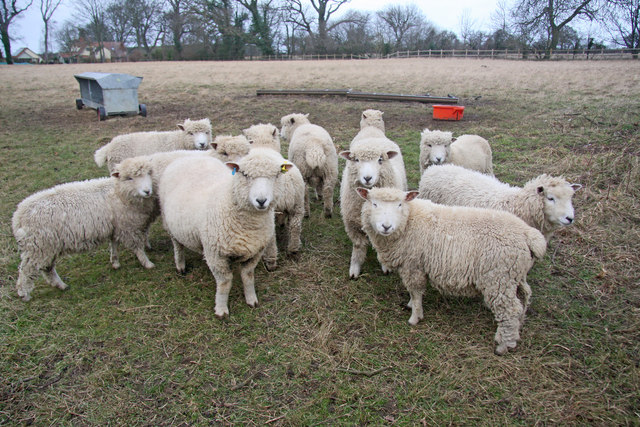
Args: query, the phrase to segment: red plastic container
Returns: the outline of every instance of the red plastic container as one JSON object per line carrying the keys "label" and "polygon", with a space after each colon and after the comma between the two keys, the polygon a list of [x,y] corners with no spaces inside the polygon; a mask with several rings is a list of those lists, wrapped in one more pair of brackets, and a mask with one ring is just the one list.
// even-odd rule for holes
{"label": "red plastic container", "polygon": [[463,116],[465,106],[440,105],[433,105],[433,118],[437,120],[461,120]]}

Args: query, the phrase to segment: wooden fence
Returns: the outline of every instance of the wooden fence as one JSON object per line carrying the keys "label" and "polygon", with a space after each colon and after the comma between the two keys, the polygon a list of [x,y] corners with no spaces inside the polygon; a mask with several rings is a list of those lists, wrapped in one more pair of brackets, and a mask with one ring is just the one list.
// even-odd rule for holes
{"label": "wooden fence", "polygon": [[[539,60],[545,57],[544,51],[528,50],[476,50],[468,49],[446,50],[433,50],[401,51],[386,55],[374,53],[358,55],[352,54],[311,54],[256,56],[246,56],[245,60],[346,60],[369,59],[412,58],[463,58],[523,60]],[[640,49],[567,49],[565,50],[552,50],[550,60],[625,60],[638,59]]]}

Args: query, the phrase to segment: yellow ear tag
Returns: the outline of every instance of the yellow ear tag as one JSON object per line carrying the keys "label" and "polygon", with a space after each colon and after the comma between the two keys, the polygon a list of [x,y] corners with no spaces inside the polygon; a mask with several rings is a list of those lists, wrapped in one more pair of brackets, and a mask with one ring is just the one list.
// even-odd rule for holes
{"label": "yellow ear tag", "polygon": [[282,173],[286,173],[287,171],[286,165],[284,163],[281,167],[281,171]]}

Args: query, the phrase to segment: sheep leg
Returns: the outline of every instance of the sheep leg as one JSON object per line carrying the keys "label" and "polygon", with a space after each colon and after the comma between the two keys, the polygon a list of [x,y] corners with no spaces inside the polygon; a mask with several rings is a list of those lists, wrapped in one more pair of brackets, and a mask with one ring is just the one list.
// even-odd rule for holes
{"label": "sheep leg", "polygon": [[39,274],[39,270],[34,264],[23,258],[19,267],[19,275],[18,279],[16,283],[16,289],[19,296],[25,301],[29,301],[31,298],[30,294],[34,287],[34,282],[37,278]]}
{"label": "sheep leg", "polygon": [[216,281],[216,285],[215,306],[214,310],[215,316],[221,319],[229,315],[228,300],[232,284],[233,272],[230,267],[227,259],[219,258],[211,254],[209,256],[205,255],[207,263]]}
{"label": "sheep leg", "polygon": [[110,253],[110,261],[114,269],[119,269],[121,265],[120,266],[118,251],[118,244],[115,238],[110,241],[109,247]]}
{"label": "sheep leg", "polygon": [[293,255],[297,254],[300,249],[301,243],[301,238],[302,224],[304,213],[302,212],[297,212],[289,217],[289,221],[287,227],[288,242],[287,251],[288,254],[293,256]]}
{"label": "sheep leg", "polygon": [[385,275],[386,275],[392,272],[392,270],[387,267],[386,266],[380,258],[379,253],[377,257],[377,258],[380,264],[382,270]]}
{"label": "sheep leg", "polygon": [[50,285],[59,289],[64,290],[68,288],[68,285],[62,281],[57,272],[55,268],[55,264],[52,263],[50,266],[41,271],[45,279]]}
{"label": "sheep leg", "polygon": [[521,329],[525,319],[526,313],[530,304],[530,300],[532,292],[530,287],[526,281],[522,282],[524,283],[519,284],[518,289],[521,295],[522,299],[523,310],[519,320],[520,320],[520,327]]}
{"label": "sheep leg", "polygon": [[133,251],[141,265],[146,269],[150,269],[155,267],[154,263],[150,260],[146,254],[144,247],[145,246],[143,246],[133,249]]}
{"label": "sheep leg", "polygon": [[174,250],[174,259],[177,271],[181,274],[185,274],[186,270],[186,265],[184,251],[184,246],[177,241],[178,240],[171,238]]}
{"label": "sheep leg", "polygon": [[367,240],[359,238],[354,240],[353,241],[352,254],[350,262],[350,269],[349,273],[351,279],[356,279],[360,274],[362,265],[366,259],[367,245]]}
{"label": "sheep leg", "polygon": [[523,315],[523,306],[516,294],[516,288],[510,289],[508,286],[494,285],[488,293],[486,287],[483,295],[485,303],[491,310],[498,325],[494,339],[496,343],[495,354],[499,355],[503,355],[509,350],[515,348],[519,339],[520,321]]}
{"label": "sheep leg", "polygon": [[411,325],[415,325],[424,318],[422,302],[422,299],[425,288],[426,277],[422,276],[415,270],[399,268],[398,272],[404,284],[410,295],[410,299],[407,305],[411,310],[412,313],[408,322]]}
{"label": "sheep leg", "polygon": [[277,267],[277,258],[278,252],[277,245],[277,241],[275,232],[266,247],[262,258],[263,258],[267,271],[274,271]]}
{"label": "sheep leg", "polygon": [[258,303],[257,296],[255,290],[255,278],[254,273],[256,266],[260,259],[259,254],[248,261],[241,264],[240,269],[241,280],[242,280],[244,290],[245,300],[248,305],[253,308],[257,307]]}
{"label": "sheep leg", "polygon": [[323,198],[324,216],[331,219],[333,210],[333,190],[332,186],[328,183],[324,181],[322,190]]}

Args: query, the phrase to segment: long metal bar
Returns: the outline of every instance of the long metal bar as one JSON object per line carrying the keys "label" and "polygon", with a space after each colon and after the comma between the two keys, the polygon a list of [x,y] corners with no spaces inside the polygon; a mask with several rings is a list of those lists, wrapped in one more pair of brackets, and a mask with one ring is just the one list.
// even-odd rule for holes
{"label": "long metal bar", "polygon": [[438,97],[427,95],[413,95],[363,92],[355,91],[348,89],[257,89],[257,95],[296,95],[319,96],[331,95],[334,96],[346,96],[347,98],[388,101],[398,101],[447,104],[457,104],[459,100],[457,97],[449,95],[446,97]]}

